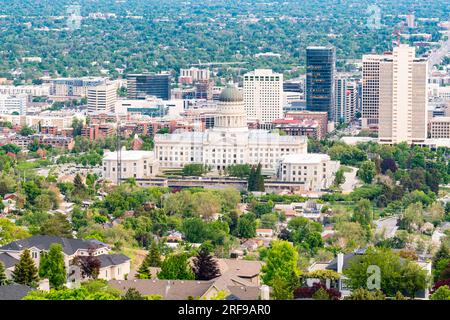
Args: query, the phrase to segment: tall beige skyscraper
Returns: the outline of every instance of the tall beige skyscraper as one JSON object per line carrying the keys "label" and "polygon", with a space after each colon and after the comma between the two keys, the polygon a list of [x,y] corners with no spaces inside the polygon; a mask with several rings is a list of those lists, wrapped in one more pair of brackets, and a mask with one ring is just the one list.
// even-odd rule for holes
{"label": "tall beige skyscraper", "polygon": [[362,128],[371,128],[376,131],[378,128],[379,104],[380,69],[380,62],[384,59],[384,55],[363,55],[362,82],[362,103],[361,112]]}
{"label": "tall beige skyscraper", "polygon": [[109,83],[107,84],[88,88],[88,95],[87,93],[88,101],[88,114],[91,114],[100,112],[104,112],[108,113],[110,112],[114,112],[117,99],[117,85],[114,83]]}
{"label": "tall beige skyscraper", "polygon": [[379,99],[379,142],[391,144],[403,142],[412,143],[423,143],[426,138],[427,122],[427,87],[428,67],[427,60],[423,58],[415,58],[415,48],[403,44],[394,48],[392,56],[386,57],[380,62]]}
{"label": "tall beige skyscraper", "polygon": [[243,88],[245,110],[249,119],[256,119],[264,123],[269,123],[276,119],[279,119],[283,117],[283,74],[274,73],[269,69],[258,69],[244,75]]}

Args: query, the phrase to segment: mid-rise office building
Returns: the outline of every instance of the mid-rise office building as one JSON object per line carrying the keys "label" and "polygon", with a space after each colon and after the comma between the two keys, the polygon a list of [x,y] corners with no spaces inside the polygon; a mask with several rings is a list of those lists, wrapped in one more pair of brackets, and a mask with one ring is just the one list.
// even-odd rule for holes
{"label": "mid-rise office building", "polygon": [[334,47],[317,47],[313,46],[307,48],[306,53],[306,106],[307,110],[311,111],[328,112],[328,119],[333,119],[334,103],[334,84],[335,62],[336,60]]}
{"label": "mid-rise office building", "polygon": [[154,96],[161,99],[166,100],[171,100],[171,77],[169,73],[161,73],[159,74],[151,73],[148,74],[129,74],[127,77],[127,93],[128,99],[144,99],[148,96]]}
{"label": "mid-rise office building", "polygon": [[117,100],[117,85],[112,83],[107,84],[88,88],[88,114],[101,113],[113,113],[115,109],[115,105]]}
{"label": "mid-rise office building", "polygon": [[20,94],[20,95],[13,96],[7,95],[0,95],[0,114],[11,114],[24,115],[26,114],[27,106],[28,95],[24,94]]}
{"label": "mid-rise office building", "polygon": [[87,97],[88,88],[106,84],[107,80],[106,78],[98,77],[82,77],[80,78],[64,78],[52,79],[50,82],[51,86],[50,89],[50,93],[52,96],[65,97]]}
{"label": "mid-rise office building", "polygon": [[244,75],[243,85],[244,101],[245,110],[248,118],[254,120],[258,120],[263,123],[269,123],[276,119],[279,119],[283,117],[283,74],[274,73],[269,69],[258,69]]}
{"label": "mid-rise office building", "polygon": [[431,139],[450,139],[450,117],[435,117],[430,120],[428,124],[428,137]]}
{"label": "mid-rise office building", "polygon": [[210,78],[210,73],[209,69],[201,69],[193,67],[192,68],[186,69],[180,69],[179,82],[179,83],[186,84],[190,84],[194,83],[198,81],[208,81]]}
{"label": "mid-rise office building", "polygon": [[392,57],[383,59],[380,63],[380,92],[379,99],[380,103],[379,116],[379,142],[391,144],[405,142],[409,144],[422,144],[427,137],[427,111],[428,93],[427,89],[428,65],[426,58],[415,58],[415,48],[402,44],[394,48]]}

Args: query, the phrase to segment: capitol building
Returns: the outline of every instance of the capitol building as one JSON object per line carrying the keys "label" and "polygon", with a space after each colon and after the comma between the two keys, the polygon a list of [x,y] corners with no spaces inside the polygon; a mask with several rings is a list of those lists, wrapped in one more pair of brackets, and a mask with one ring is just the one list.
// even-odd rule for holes
{"label": "capitol building", "polygon": [[292,154],[307,154],[307,138],[303,136],[283,136],[276,133],[263,130],[248,129],[246,112],[244,107],[243,94],[234,86],[230,84],[220,94],[214,128],[201,132],[177,131],[171,134],[155,134],[155,157],[159,164],[160,169],[181,168],[188,163],[201,163],[209,166],[215,171],[223,170],[228,166],[235,164],[256,164],[261,163],[264,174],[275,174],[277,170],[277,164],[284,156]]}

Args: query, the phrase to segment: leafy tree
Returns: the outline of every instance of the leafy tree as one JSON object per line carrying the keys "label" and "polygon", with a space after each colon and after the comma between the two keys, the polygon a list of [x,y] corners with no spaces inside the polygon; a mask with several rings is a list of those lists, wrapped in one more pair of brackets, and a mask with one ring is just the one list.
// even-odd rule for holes
{"label": "leafy tree", "polygon": [[449,286],[445,285],[440,287],[431,295],[430,299],[433,300],[450,300],[450,290]]}
{"label": "leafy tree", "polygon": [[260,162],[257,167],[255,175],[256,175],[256,190],[254,191],[264,192],[265,190],[264,181],[264,177],[262,174],[262,166]]}
{"label": "leafy tree", "polygon": [[43,253],[41,256],[39,270],[39,274],[41,278],[49,278],[50,286],[57,289],[62,288],[66,281],[67,275],[65,265],[63,250],[62,246],[59,244],[51,244],[48,253]]}
{"label": "leafy tree", "polygon": [[29,237],[30,235],[23,227],[17,226],[7,218],[0,218],[0,245],[6,244],[14,241]]}
{"label": "leafy tree", "polygon": [[210,254],[207,248],[202,247],[193,262],[194,264],[193,271],[195,275],[195,280],[210,280],[215,278],[221,275],[221,274],[216,261],[214,259]]}
{"label": "leafy tree", "polygon": [[366,161],[361,164],[361,165],[357,173],[357,175],[364,183],[371,184],[376,173],[375,170],[375,166],[373,162],[371,161]]}
{"label": "leafy tree", "polygon": [[9,282],[6,276],[5,270],[5,266],[4,266],[3,262],[0,261],[0,286],[5,285],[7,285]]}
{"label": "leafy tree", "polygon": [[82,276],[85,277],[93,279],[97,279],[98,277],[101,265],[101,262],[98,257],[94,255],[95,249],[93,248],[89,248],[88,251],[88,256],[86,257],[77,257],[79,258],[75,261],[76,265],[77,263],[81,269]]}
{"label": "leafy tree", "polygon": [[410,297],[415,298],[417,292],[426,288],[428,284],[428,279],[427,272],[417,264],[409,260],[404,266],[403,264],[400,274],[402,278],[401,284],[402,288]]}
{"label": "leafy tree", "polygon": [[12,274],[13,281],[16,283],[26,285],[33,287],[36,287],[39,280],[38,270],[34,262],[31,257],[30,250],[26,248],[21,254],[19,262],[16,264]]}
{"label": "leafy tree", "polygon": [[369,226],[372,224],[373,220],[373,215],[372,206],[371,202],[367,199],[361,199],[357,204],[353,213],[353,221],[360,223],[363,226]]}
{"label": "leafy tree", "polygon": [[183,175],[188,176],[200,176],[210,171],[209,167],[206,165],[199,163],[190,163],[192,164],[187,164],[183,167],[182,172]]}
{"label": "leafy tree", "polygon": [[374,291],[370,291],[364,288],[358,288],[354,290],[353,290],[351,294],[347,297],[344,299],[349,300],[385,300],[386,296],[382,292],[378,290]]}
{"label": "leafy tree", "polygon": [[249,176],[251,171],[251,165],[247,164],[235,164],[228,166],[226,169],[229,176],[241,178],[245,178]]}
{"label": "leafy tree", "polygon": [[280,278],[276,281],[283,281],[285,285],[293,290],[295,285],[298,283],[298,278],[300,273],[297,266],[298,258],[298,254],[293,245],[286,241],[278,240],[272,242],[270,247],[267,252],[266,263],[261,269],[263,282],[268,285],[272,286],[276,277]]}
{"label": "leafy tree", "polygon": [[390,158],[385,158],[381,163],[381,172],[385,175],[388,170],[390,171],[394,174],[397,170],[398,169],[396,163],[394,159]]}
{"label": "leafy tree", "polygon": [[344,171],[341,167],[338,171],[336,171],[334,183],[338,187],[344,183],[346,179],[344,173]]}
{"label": "leafy tree", "polygon": [[121,300],[146,300],[146,298],[142,295],[140,293],[137,289],[133,288],[129,288],[125,294],[121,297]]}
{"label": "leafy tree", "polygon": [[55,213],[54,215],[50,216],[50,218],[42,224],[39,233],[43,235],[60,236],[58,237],[73,238],[72,231],[72,227],[70,223],[67,219],[64,214],[60,213]]}
{"label": "leafy tree", "polygon": [[256,224],[255,217],[252,213],[248,213],[243,215],[238,219],[238,222],[236,230],[237,236],[241,238],[248,239],[252,238],[256,236]]}
{"label": "leafy tree", "polygon": [[29,136],[35,133],[35,131],[31,128],[27,126],[23,126],[19,132],[20,135],[25,136]]}
{"label": "leafy tree", "polygon": [[185,254],[177,254],[175,255],[171,255],[164,260],[161,266],[161,271],[157,274],[158,279],[177,280],[191,280],[195,279],[194,273],[193,273]]}

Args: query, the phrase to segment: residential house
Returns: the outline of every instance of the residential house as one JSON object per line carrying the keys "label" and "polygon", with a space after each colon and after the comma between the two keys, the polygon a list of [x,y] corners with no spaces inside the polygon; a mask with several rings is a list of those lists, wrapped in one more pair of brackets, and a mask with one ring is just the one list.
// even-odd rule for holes
{"label": "residential house", "polygon": [[[42,235],[38,235],[15,241],[0,247],[0,259],[5,260],[9,266],[9,276],[12,271],[14,265],[18,262],[23,251],[26,249],[30,250],[31,256],[37,267],[39,267],[41,253],[49,251],[50,245],[56,243],[61,245],[63,249],[64,258],[66,270],[73,270],[73,263],[75,258],[86,258],[91,254],[99,258],[101,262],[100,273],[99,278],[107,280],[114,279],[124,279],[126,274],[130,273],[130,263],[131,259],[121,254],[109,254],[111,250],[108,245],[96,240],[88,240],[74,239]],[[82,279],[72,279],[73,281]]]}
{"label": "residential house", "polygon": [[271,229],[264,229],[260,228],[262,229],[256,229],[256,235],[260,237],[271,238],[274,236],[274,231]]}

